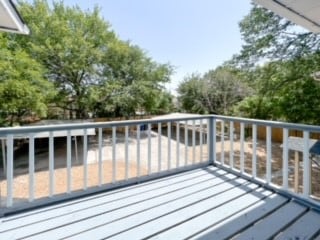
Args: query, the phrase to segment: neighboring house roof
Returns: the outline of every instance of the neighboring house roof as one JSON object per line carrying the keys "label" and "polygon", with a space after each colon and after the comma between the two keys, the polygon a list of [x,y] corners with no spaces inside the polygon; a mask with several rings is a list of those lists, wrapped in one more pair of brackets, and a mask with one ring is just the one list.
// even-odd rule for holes
{"label": "neighboring house roof", "polygon": [[29,34],[30,30],[24,22],[22,18],[16,8],[14,4],[11,0],[0,0],[0,31],[4,31],[9,32],[24,34]]}
{"label": "neighboring house roof", "polygon": [[311,31],[316,33],[320,33],[320,0],[302,0],[304,1],[298,0],[252,0],[256,3],[295,23]]}

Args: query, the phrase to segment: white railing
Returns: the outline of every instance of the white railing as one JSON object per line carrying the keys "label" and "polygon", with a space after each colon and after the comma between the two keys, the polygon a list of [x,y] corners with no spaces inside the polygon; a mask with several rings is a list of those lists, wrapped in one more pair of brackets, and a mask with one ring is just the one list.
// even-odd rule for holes
{"label": "white railing", "polygon": [[[9,211],[12,207],[36,205],[41,201],[46,203],[116,187],[182,171],[188,169],[213,164],[274,189],[313,201],[320,198],[320,169],[319,165],[320,145],[317,140],[320,132],[320,126],[314,126],[211,115],[198,117],[93,123],[88,123],[33,127],[5,128],[0,129],[0,138],[2,142],[2,167],[0,174],[0,192],[2,212]],[[27,146],[25,150],[20,150]]]}
{"label": "white railing", "polygon": [[213,124],[216,137],[216,145],[214,149],[213,157],[216,165],[233,171],[243,176],[280,191],[313,202],[320,199],[320,126],[316,126],[278,122],[247,119],[222,116],[214,116]]}
{"label": "white railing", "polygon": [[110,122],[100,123],[90,123],[10,128],[0,128],[0,138],[2,142],[2,148],[1,191],[1,210],[17,206],[24,206],[42,200],[53,201],[83,193],[92,192],[125,184],[138,182],[142,180],[156,177],[191,168],[208,165],[207,134],[207,126],[208,116],[200,117],[151,120]]}

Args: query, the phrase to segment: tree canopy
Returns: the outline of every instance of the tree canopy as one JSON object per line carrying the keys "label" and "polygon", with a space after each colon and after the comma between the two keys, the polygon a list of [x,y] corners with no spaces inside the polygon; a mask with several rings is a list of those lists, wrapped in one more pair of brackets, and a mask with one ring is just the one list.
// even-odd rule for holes
{"label": "tree canopy", "polygon": [[[129,118],[139,112],[154,114],[167,113],[173,109],[172,95],[165,90],[164,84],[169,82],[174,69],[169,63],[156,63],[142,48],[128,41],[120,40],[108,22],[101,17],[99,8],[83,11],[77,6],[71,7],[64,5],[63,1],[57,1],[50,4],[45,0],[24,1],[20,0],[19,7],[31,31],[31,36],[25,36],[6,33],[0,33],[0,98],[0,125],[12,125],[28,116],[47,117],[58,117],[61,112],[70,112],[70,118],[86,118],[90,115],[101,117],[108,116]],[[263,8],[253,4],[251,11],[239,24],[240,30],[244,43],[241,51],[225,64],[203,74],[194,74],[187,76],[177,89],[180,110],[197,113],[231,114],[256,118],[308,123],[320,123],[318,117],[320,113],[320,84],[313,80],[312,75],[319,71],[320,59],[320,35],[308,32],[288,21]],[[53,109],[60,110],[56,114]]]}
{"label": "tree canopy", "polygon": [[[108,22],[101,17],[99,8],[95,8],[91,11],[83,11],[77,6],[68,7],[61,1],[54,1],[51,6],[46,0],[35,0],[31,3],[27,1],[18,1],[20,10],[31,31],[30,36],[24,36],[5,33],[0,34],[3,47],[0,49],[3,53],[0,59],[1,71],[11,70],[10,74],[2,74],[2,79],[6,79],[0,88],[2,92],[10,88],[11,100],[1,104],[1,114],[7,113],[9,108],[13,110],[18,103],[13,103],[14,96],[27,95],[34,96],[34,103],[29,99],[28,108],[32,108],[32,112],[40,117],[44,117],[48,114],[52,117],[51,107],[72,113],[70,117],[85,118],[92,114],[101,117],[109,115],[130,117],[137,111],[156,112],[158,104],[156,97],[166,95],[164,84],[169,81],[173,69],[170,64],[161,64],[154,61],[139,47],[118,38]],[[24,88],[17,90],[18,85],[24,85]],[[48,93],[49,98],[38,94]],[[30,82],[34,88],[28,87]],[[2,121],[7,121],[5,115]],[[21,115],[20,111],[16,114]]]}
{"label": "tree canopy", "polygon": [[178,90],[180,103],[185,111],[204,114],[230,114],[233,106],[240,101],[250,92],[250,88],[246,85],[234,71],[225,67],[221,67],[214,70],[210,70],[202,76],[198,74],[194,74],[189,77],[186,77],[184,81],[179,85]]}
{"label": "tree canopy", "polygon": [[96,85],[100,80],[100,71],[104,64],[103,57],[108,47],[109,42],[115,39],[114,33],[110,29],[110,25],[102,19],[99,13],[99,9],[95,8],[92,12],[84,12],[78,7],[69,7],[64,5],[63,2],[54,2],[51,9],[47,2],[42,0],[36,0],[31,4],[24,2],[20,2],[21,11],[30,28],[32,33],[28,41],[26,48],[34,58],[38,60],[47,70],[46,76],[48,80],[54,83],[59,92],[58,93],[55,103],[64,109],[75,110],[77,118],[84,118],[89,110],[87,104],[89,90],[92,85]]}
{"label": "tree canopy", "polygon": [[313,73],[319,71],[320,57],[320,35],[309,32],[266,9],[253,4],[251,11],[239,24],[244,43],[241,52],[235,56],[230,62],[232,66],[240,68],[245,74],[248,83],[254,90],[253,94],[244,99],[235,109],[235,114],[243,116],[264,119],[282,120],[299,123],[309,123],[316,124],[320,123],[318,117],[320,113],[320,93],[319,83],[315,82],[312,77]]}
{"label": "tree canopy", "polygon": [[47,110],[47,105],[52,97],[54,96],[54,90],[52,84],[44,79],[43,77],[45,70],[43,67],[22,49],[15,45],[11,46],[9,41],[1,35],[0,38],[0,117],[0,124],[5,125],[12,125],[16,122],[21,123],[23,117],[28,116],[37,115],[45,118]]}
{"label": "tree canopy", "polygon": [[143,111],[150,113],[154,112],[157,98],[164,90],[164,83],[170,81],[170,76],[172,72],[172,67],[168,64],[159,64],[153,61],[138,46],[132,45],[128,42],[116,41],[110,44],[108,50],[104,56],[104,64],[102,68],[102,79],[101,84],[95,91],[95,95],[97,98],[95,111],[101,111],[106,114],[111,113],[117,113],[123,116],[128,117],[134,114],[136,110]]}
{"label": "tree canopy", "polygon": [[266,61],[291,60],[319,52],[320,42],[320,38],[319,34],[313,33],[305,30],[291,22],[260,6],[254,4],[249,14],[243,18],[239,25],[242,38],[244,42],[241,52],[235,56],[234,60],[237,65],[251,66],[255,66]]}
{"label": "tree canopy", "polygon": [[208,72],[202,76],[198,74],[194,74],[186,78],[178,87],[179,99],[183,109],[187,111],[202,113],[233,114],[231,115],[270,120],[278,120],[303,123],[319,124],[320,104],[320,83],[314,81],[312,75],[319,71],[320,61],[320,35],[309,32],[268,10],[257,5],[253,4],[250,12],[239,24],[240,30],[244,43],[240,52],[224,65]]}
{"label": "tree canopy", "polygon": [[250,83],[254,91],[253,95],[247,97],[235,107],[235,114],[252,118],[278,120],[300,123],[309,123],[316,124],[320,123],[318,117],[320,113],[320,84],[313,80],[311,76],[302,71],[300,65],[304,65],[305,59],[298,61],[298,60],[283,62],[271,62],[261,67],[257,67],[254,71],[250,73]]}

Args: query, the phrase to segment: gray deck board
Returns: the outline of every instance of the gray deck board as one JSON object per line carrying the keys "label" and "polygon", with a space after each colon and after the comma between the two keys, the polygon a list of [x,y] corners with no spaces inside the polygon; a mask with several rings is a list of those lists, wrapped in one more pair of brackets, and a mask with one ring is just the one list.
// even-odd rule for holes
{"label": "gray deck board", "polygon": [[[205,174],[194,177],[190,179],[179,179],[179,181],[171,182],[172,184],[159,187],[157,181],[152,189],[148,187],[146,191],[142,188],[135,189],[130,189],[125,192],[117,192],[111,195],[99,196],[98,199],[91,198],[84,202],[76,203],[63,208],[60,207],[50,211],[41,212],[36,214],[21,216],[13,222],[11,218],[4,221],[0,232],[10,229],[14,230],[15,228],[19,235],[23,235],[23,231],[31,234],[36,231],[40,232],[40,231],[56,227],[70,223],[76,220],[85,219],[89,218],[93,216],[105,213],[106,214],[115,210],[119,210],[123,211],[133,205],[143,203],[142,208],[146,207],[145,203],[148,200],[158,199],[159,201],[164,198],[163,202],[167,200],[166,196],[172,197],[172,195],[177,193],[184,194],[192,193],[194,191],[212,186],[215,184],[220,184],[227,180],[235,179],[236,178],[233,174],[228,174],[224,171],[220,170],[215,172],[216,175]],[[35,229],[35,223],[40,225]],[[54,213],[54,218],[49,214]],[[215,179],[216,177],[216,181],[211,181]],[[183,190],[179,192],[178,190]]]}
{"label": "gray deck board", "polygon": [[[40,240],[45,234],[47,239],[49,239],[51,234],[55,240],[57,236],[73,233],[79,231],[73,226],[83,226],[84,229],[89,227],[93,224],[100,224],[105,221],[110,222],[120,219],[128,215],[133,214],[146,209],[158,206],[171,200],[186,197],[194,192],[199,193],[196,197],[206,196],[212,192],[211,188],[217,193],[232,186],[232,185],[227,182],[233,179],[242,182],[246,181],[242,179],[237,179],[234,175],[225,173],[227,172],[220,170],[214,172],[214,175],[206,173],[205,175],[192,178],[191,181],[184,179],[184,181],[173,182],[172,184],[162,188],[155,187],[147,190],[153,190],[151,191],[144,191],[140,188],[140,194],[136,193],[132,196],[126,193],[124,198],[118,198],[114,195],[110,195],[110,198],[114,201],[110,202],[105,199],[100,199],[103,203],[92,208],[84,208],[80,205],[77,206],[82,209],[77,211],[71,211],[70,214],[66,214],[45,220],[35,222],[35,224],[20,225],[19,227],[6,232],[0,235],[4,237],[11,237],[18,238],[24,236],[32,236],[33,239],[37,237],[31,235],[42,232],[39,236]],[[32,219],[35,219],[35,215],[31,215]],[[65,208],[61,210],[65,213]],[[48,230],[53,229],[48,234],[48,232]],[[156,187],[159,183],[155,183]],[[211,187],[216,186],[216,188]]]}
{"label": "gray deck board", "polygon": [[[261,198],[271,194],[270,191],[264,190],[263,188],[259,188],[254,192],[259,192],[262,196],[255,196],[249,193],[241,195],[236,195],[231,199],[226,199],[223,205],[216,206],[210,202],[205,211],[200,212],[197,205],[194,206],[194,209],[186,209],[180,212],[177,212],[171,216],[167,216],[161,219],[159,219],[151,224],[146,224],[147,228],[147,232],[142,233],[144,234],[148,233],[149,235],[156,234],[163,232],[160,236],[155,236],[156,238],[165,239],[183,239],[189,236],[196,231],[203,228],[204,222],[196,221],[195,222],[193,218],[200,216],[204,219],[209,220],[213,223],[233,214],[244,208],[246,208],[253,204]],[[131,239],[139,239],[142,237],[141,226],[140,229],[138,228],[120,235],[114,239],[125,239],[130,236],[134,238]],[[170,228],[176,226],[174,225],[179,224],[177,228],[172,231]],[[184,222],[187,220],[192,220],[192,221]],[[164,230],[168,230],[164,232]]]}
{"label": "gray deck board", "polygon": [[240,240],[254,239],[258,239],[262,240],[265,239],[269,239],[279,232],[284,227],[291,222],[296,220],[301,214],[307,210],[307,208],[298,204],[293,202],[289,202],[289,203],[282,207],[272,214],[268,216],[262,221],[257,223],[237,236],[236,235],[235,239]]}
{"label": "gray deck board", "polygon": [[[60,216],[61,214],[68,213],[82,209],[88,208],[104,202],[109,202],[116,201],[137,195],[143,192],[154,191],[154,189],[164,189],[171,185],[178,184],[181,182],[197,180],[199,177],[210,178],[221,175],[226,174],[224,170],[216,169],[212,170],[217,175],[213,176],[208,176],[208,174],[200,169],[192,171],[173,177],[172,176],[165,180],[161,179],[153,181],[150,183],[146,183],[133,186],[122,189],[117,190],[103,194],[98,194],[93,196],[81,198],[81,199],[73,201],[55,205],[30,212],[27,212],[23,214],[15,215],[11,217],[2,218],[0,222],[6,222],[13,221],[10,224],[11,228],[15,224],[19,226],[29,221],[31,223],[36,220],[40,220],[54,217],[55,216]],[[209,172],[212,168],[208,168]],[[21,221],[17,221],[18,218]]]}
{"label": "gray deck board", "polygon": [[[216,239],[225,239],[229,238],[235,234],[241,229],[246,227],[262,218],[266,215],[275,210],[287,201],[287,199],[276,194],[269,194],[263,201],[259,201],[254,204],[248,205],[246,201],[243,205],[239,205],[240,202],[236,201],[230,203],[213,210],[202,215],[193,220],[177,226],[165,232],[155,236],[155,239],[172,239],[176,237],[185,238],[193,237],[197,239],[207,240]],[[222,208],[224,207],[228,208],[225,210]]]}
{"label": "gray deck board", "polygon": [[314,237],[320,230],[320,217],[319,213],[313,211],[309,211],[300,218],[287,229],[276,237],[275,239],[279,240],[283,240],[290,239],[290,237],[294,239],[310,239]]}
{"label": "gray deck board", "polygon": [[[178,208],[184,208],[184,207],[199,201],[205,200],[229,189],[238,191],[236,187],[237,181],[244,182],[244,179],[237,179],[232,181],[232,183],[228,182],[224,182],[218,185],[209,187],[202,191],[197,191],[193,194],[188,193],[181,197],[177,198],[175,194],[167,196],[159,202],[159,198],[148,202],[143,202],[139,204],[125,208],[121,208],[111,212],[88,219],[61,227],[52,231],[37,235],[37,237],[32,239],[43,239],[44,237],[47,239],[54,239],[57,237],[68,237],[73,234],[77,234],[78,230],[77,229],[78,227],[87,231],[80,235],[83,239],[95,233],[95,237],[100,238],[99,231],[102,235],[102,237],[114,234],[127,229],[133,226],[144,223],[151,220],[174,211]],[[74,239],[79,239],[78,235],[76,235]]]}
{"label": "gray deck board", "polygon": [[10,216],[0,218],[0,239],[104,239],[141,239],[145,238],[160,239],[184,239],[188,238],[201,239],[266,239],[273,236],[279,239],[289,239],[296,236],[308,238],[319,236],[320,218],[319,212],[311,210],[294,201],[225,171],[214,167],[208,167],[187,172],[116,190],[68,201]]}
{"label": "gray deck board", "polygon": [[[123,225],[116,224],[115,226],[111,226],[105,225],[97,229],[92,230],[97,233],[99,239],[101,237],[117,239],[139,239],[150,236],[155,233],[169,228],[180,222],[184,221],[218,206],[233,199],[240,197],[245,192],[238,189],[240,188],[235,188],[220,195],[211,197],[202,201],[195,201],[190,205],[183,205],[179,207],[181,205],[171,206],[166,206],[162,209],[155,209],[155,212],[146,212],[145,216],[137,215],[133,216],[122,221]],[[82,238],[85,238],[91,234],[89,231],[84,234],[78,235]],[[247,185],[247,187],[252,190],[256,189],[256,185],[252,184]],[[77,235],[70,239],[77,239]],[[166,211],[168,207],[170,211]],[[166,210],[165,214],[162,213]]]}

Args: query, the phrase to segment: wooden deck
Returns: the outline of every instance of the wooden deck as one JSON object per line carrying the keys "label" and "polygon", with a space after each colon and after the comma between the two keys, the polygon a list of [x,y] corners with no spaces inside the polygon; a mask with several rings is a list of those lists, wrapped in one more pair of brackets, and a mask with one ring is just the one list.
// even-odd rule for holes
{"label": "wooden deck", "polygon": [[271,239],[307,239],[320,238],[320,213],[298,203],[293,200],[275,193],[220,169],[213,167],[203,168],[112,191],[45,207],[1,218],[0,227],[0,239],[112,239],[221,239]]}

